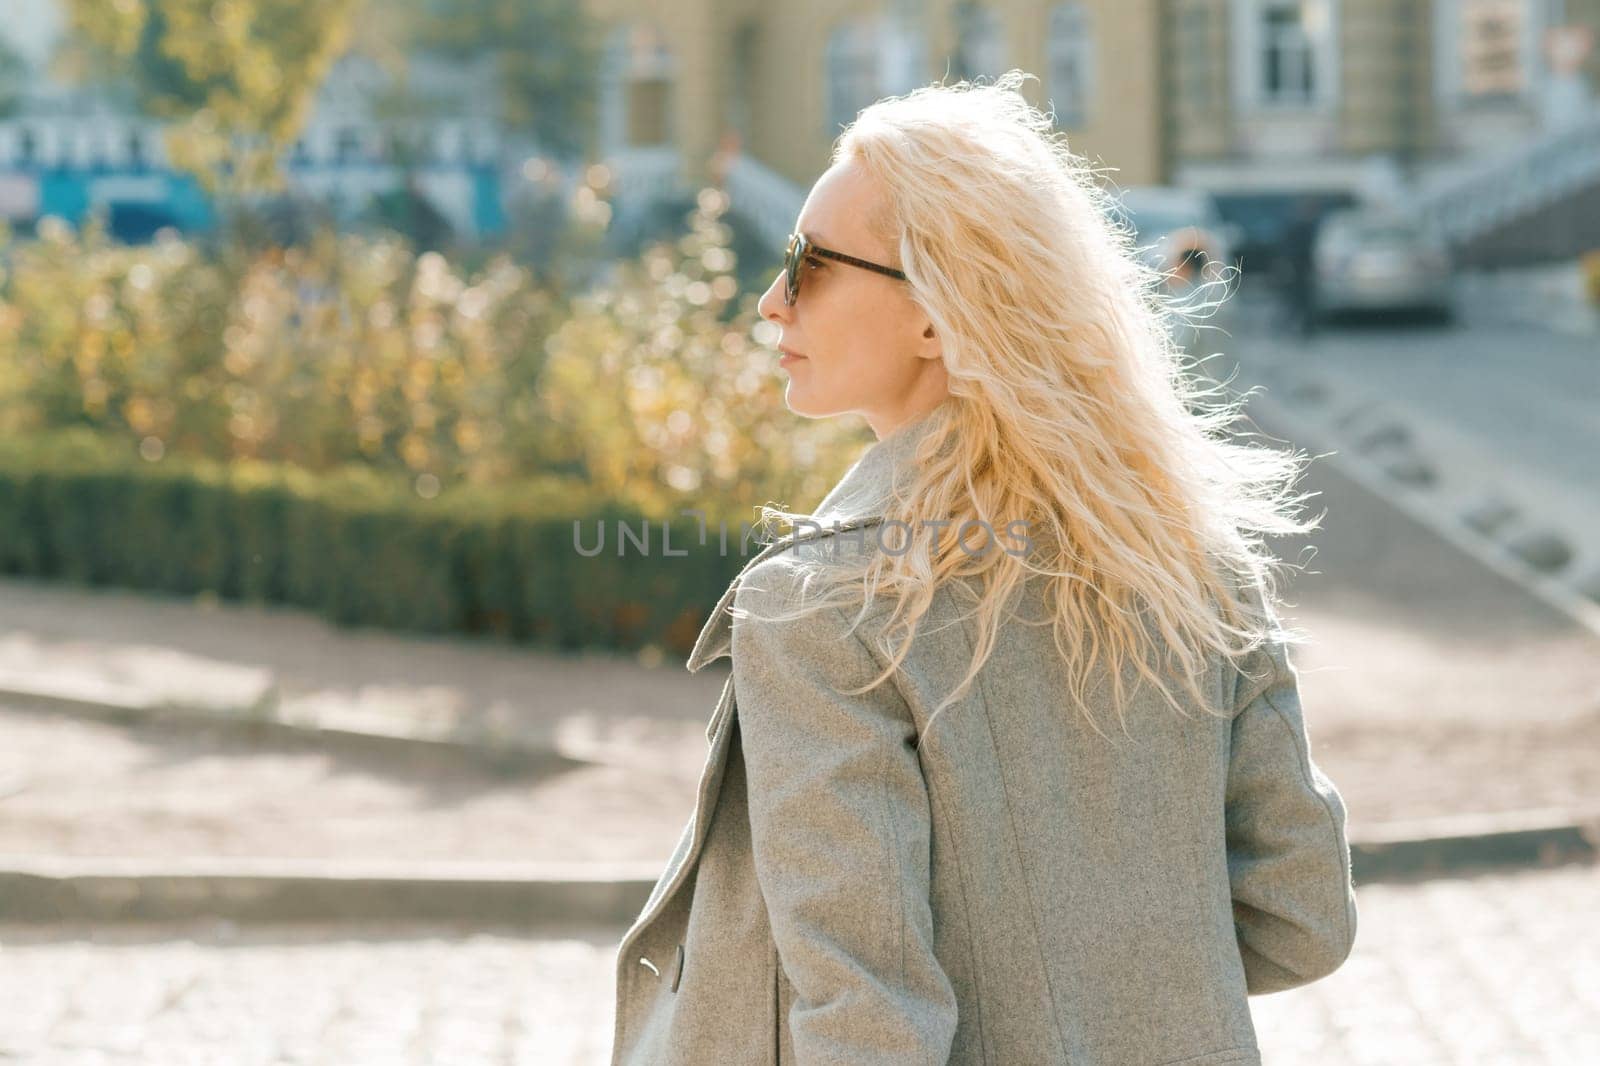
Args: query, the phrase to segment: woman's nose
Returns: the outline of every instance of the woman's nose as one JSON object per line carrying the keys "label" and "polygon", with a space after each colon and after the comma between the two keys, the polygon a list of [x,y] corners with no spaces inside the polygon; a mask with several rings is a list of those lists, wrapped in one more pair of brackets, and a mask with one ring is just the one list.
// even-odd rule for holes
{"label": "woman's nose", "polygon": [[763,294],[758,302],[758,312],[763,319],[776,320],[785,315],[788,309],[784,302],[784,287],[785,281],[783,273],[779,272],[772,283]]}

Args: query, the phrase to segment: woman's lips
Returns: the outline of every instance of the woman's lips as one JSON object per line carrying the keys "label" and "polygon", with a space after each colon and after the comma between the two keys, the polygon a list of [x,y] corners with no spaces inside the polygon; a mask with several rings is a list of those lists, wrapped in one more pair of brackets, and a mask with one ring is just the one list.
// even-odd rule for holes
{"label": "woman's lips", "polygon": [[804,356],[784,348],[779,348],[782,355],[779,361],[779,367],[786,367],[804,359]]}

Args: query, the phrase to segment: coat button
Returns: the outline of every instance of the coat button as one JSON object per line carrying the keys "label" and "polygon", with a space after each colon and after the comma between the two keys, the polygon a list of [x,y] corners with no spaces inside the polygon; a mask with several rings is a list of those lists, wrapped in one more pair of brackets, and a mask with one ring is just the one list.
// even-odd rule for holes
{"label": "coat button", "polygon": [[676,949],[674,967],[674,973],[670,989],[673,993],[677,992],[683,969],[685,952],[682,943]]}

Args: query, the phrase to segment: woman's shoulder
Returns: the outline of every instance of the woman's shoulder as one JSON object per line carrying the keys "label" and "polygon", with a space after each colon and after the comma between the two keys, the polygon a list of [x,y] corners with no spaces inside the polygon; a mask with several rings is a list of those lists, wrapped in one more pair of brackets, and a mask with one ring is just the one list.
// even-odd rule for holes
{"label": "woman's shoulder", "polygon": [[819,535],[791,539],[741,573],[735,589],[735,604],[749,607],[758,605],[797,606],[825,591],[860,585],[867,560],[863,552],[872,550],[871,541],[861,542],[852,537],[852,531],[834,533],[830,531]]}

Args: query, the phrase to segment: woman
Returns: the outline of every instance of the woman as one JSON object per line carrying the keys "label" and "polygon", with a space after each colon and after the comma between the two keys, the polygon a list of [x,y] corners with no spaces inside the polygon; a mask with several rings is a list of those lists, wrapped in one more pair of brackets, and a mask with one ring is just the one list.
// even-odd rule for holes
{"label": "woman", "polygon": [[1225,439],[1234,409],[1207,409],[1171,338],[1177,313],[1108,216],[1106,195],[1016,90],[1024,76],[1014,71],[989,86],[930,87],[868,107],[839,139],[832,165],[806,198],[786,267],[759,305],[780,331],[791,409],[809,418],[862,414],[879,439],[809,516],[767,509],[801,531],[758,552],[716,605],[687,666],[732,654],[732,676],[712,717],[696,810],[645,909],[619,945],[615,1063],[948,1063],[1213,1066],[1260,1062],[1246,996],[1304,985],[1335,970],[1351,951],[1357,919],[1341,796],[1311,760],[1294,671],[1271,602],[1272,564],[1259,535],[1312,529],[1287,517],[1295,458]]}

